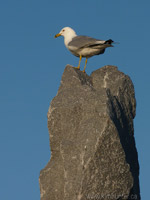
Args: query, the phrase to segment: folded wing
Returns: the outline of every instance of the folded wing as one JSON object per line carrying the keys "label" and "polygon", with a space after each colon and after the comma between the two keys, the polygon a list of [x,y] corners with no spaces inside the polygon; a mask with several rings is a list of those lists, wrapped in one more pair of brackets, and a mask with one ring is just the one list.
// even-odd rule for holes
{"label": "folded wing", "polygon": [[69,42],[68,47],[72,47],[77,49],[88,48],[99,49],[103,48],[102,49],[107,47],[111,47],[112,45],[110,44],[114,41],[110,40],[105,41],[103,40],[97,40],[97,39],[86,36],[77,36],[73,38],[71,42]]}

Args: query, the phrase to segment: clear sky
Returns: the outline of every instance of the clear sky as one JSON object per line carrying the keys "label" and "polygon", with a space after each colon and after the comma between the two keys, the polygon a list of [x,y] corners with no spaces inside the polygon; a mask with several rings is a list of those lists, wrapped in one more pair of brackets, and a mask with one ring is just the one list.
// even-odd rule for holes
{"label": "clear sky", "polygon": [[[150,161],[149,150],[150,136],[149,129],[150,111],[149,107],[150,97],[150,55],[149,51],[150,35],[150,1],[146,0],[78,0],[74,1],[70,0],[59,1],[53,0],[1,0],[0,3],[0,162],[0,199],[5,200],[40,200],[39,182],[38,181],[40,170],[45,167],[50,158],[49,137],[47,126],[47,113],[50,102],[57,92],[64,69],[67,63],[77,67],[78,59],[74,56],[65,48],[63,38],[54,39],[54,35],[59,32],[61,28],[68,26],[72,27],[80,35],[86,35],[101,39],[112,39],[120,44],[106,50],[105,54],[93,57],[88,60],[87,69],[88,74],[101,67],[108,64],[118,66],[119,70],[130,76],[134,84],[137,103],[137,113],[134,121],[135,125],[135,138],[139,156],[140,168],[140,175],[141,195],[143,200],[149,199]],[[84,58],[81,64],[82,68],[84,64]]]}

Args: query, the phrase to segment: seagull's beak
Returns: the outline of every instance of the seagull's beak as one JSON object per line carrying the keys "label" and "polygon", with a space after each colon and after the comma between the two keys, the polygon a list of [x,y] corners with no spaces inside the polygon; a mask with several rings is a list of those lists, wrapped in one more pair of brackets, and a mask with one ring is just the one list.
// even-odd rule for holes
{"label": "seagull's beak", "polygon": [[60,36],[62,35],[59,33],[55,35],[55,39],[56,38]]}

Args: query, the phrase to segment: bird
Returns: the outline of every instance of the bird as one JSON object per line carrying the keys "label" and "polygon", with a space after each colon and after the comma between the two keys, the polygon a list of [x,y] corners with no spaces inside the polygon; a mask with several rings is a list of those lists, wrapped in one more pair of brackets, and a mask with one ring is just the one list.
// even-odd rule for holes
{"label": "bird", "polygon": [[113,47],[112,43],[114,43],[114,41],[110,39],[108,40],[101,40],[97,39],[87,36],[81,35],[77,35],[75,31],[71,28],[69,27],[65,27],[61,29],[61,30],[57,35],[56,33],[55,38],[62,36],[64,37],[64,43],[67,49],[74,55],[78,57],[79,57],[79,63],[77,67],[74,68],[81,70],[80,69],[80,64],[83,56],[84,57],[86,58],[83,72],[85,73],[85,71],[87,63],[88,58],[93,57],[91,56],[102,54],[104,53],[106,48],[109,47]]}

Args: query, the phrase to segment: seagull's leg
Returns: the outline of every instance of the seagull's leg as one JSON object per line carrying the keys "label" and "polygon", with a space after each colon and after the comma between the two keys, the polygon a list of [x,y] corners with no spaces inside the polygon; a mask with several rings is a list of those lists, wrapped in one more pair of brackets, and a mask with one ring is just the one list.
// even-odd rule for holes
{"label": "seagull's leg", "polygon": [[80,55],[80,57],[78,67],[75,67],[75,68],[80,70],[80,65],[82,57],[82,55]]}
{"label": "seagull's leg", "polygon": [[86,66],[87,62],[87,57],[85,63],[85,64],[83,72],[85,73]]}

